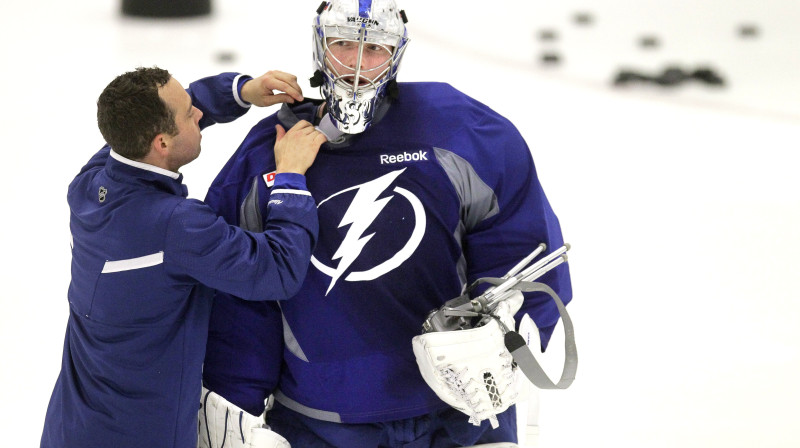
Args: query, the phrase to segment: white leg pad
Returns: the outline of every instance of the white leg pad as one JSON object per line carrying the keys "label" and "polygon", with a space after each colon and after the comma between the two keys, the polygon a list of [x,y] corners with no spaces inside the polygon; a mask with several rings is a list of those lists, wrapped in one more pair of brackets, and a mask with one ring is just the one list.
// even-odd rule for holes
{"label": "white leg pad", "polygon": [[270,430],[265,423],[264,413],[259,417],[248,413],[224,399],[222,396],[203,388],[201,398],[201,407],[198,414],[198,448],[290,448],[290,444],[280,435]]}

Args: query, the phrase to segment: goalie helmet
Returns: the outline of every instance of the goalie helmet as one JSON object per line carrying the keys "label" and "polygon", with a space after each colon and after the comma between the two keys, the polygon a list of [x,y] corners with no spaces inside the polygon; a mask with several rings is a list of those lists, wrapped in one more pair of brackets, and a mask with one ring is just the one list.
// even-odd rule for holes
{"label": "goalie helmet", "polygon": [[332,0],[322,4],[314,20],[313,40],[315,80],[312,85],[319,84],[333,123],[341,132],[349,134],[361,133],[371,125],[378,107],[385,98],[395,79],[408,41],[404,13],[398,10],[394,0]]}

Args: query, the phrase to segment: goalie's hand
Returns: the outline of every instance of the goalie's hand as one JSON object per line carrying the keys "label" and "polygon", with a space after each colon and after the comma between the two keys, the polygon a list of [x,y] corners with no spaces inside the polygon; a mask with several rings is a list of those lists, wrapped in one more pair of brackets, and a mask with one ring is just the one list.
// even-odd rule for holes
{"label": "goalie's hand", "polygon": [[[485,325],[472,329],[426,333],[412,338],[412,347],[423,378],[440,399],[469,416],[469,422],[478,425],[484,420],[489,419],[493,427],[497,427],[496,415],[508,409],[518,398],[518,374],[510,354],[504,344],[504,333],[515,328],[514,315],[523,302],[522,293],[516,292],[510,298],[499,303],[493,313],[495,317],[489,319]],[[505,331],[500,322],[505,326]]]}
{"label": "goalie's hand", "polygon": [[201,405],[198,415],[199,421],[198,448],[290,448],[290,444],[283,437],[269,429],[265,423],[264,414],[258,417],[252,415],[224,399],[223,397],[203,387],[201,398]]}

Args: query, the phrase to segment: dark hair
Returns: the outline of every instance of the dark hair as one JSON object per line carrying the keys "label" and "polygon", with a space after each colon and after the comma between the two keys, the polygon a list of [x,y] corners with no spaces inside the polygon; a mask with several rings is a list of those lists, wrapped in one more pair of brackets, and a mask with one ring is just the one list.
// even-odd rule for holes
{"label": "dark hair", "polygon": [[103,91],[98,99],[97,121],[101,134],[114,151],[126,158],[137,160],[144,158],[149,152],[152,140],[159,134],[177,135],[178,131],[175,121],[174,113],[158,94],[158,89],[168,83],[171,78],[169,71],[157,67],[147,68],[138,67],[133,71],[122,74],[113,80]]}

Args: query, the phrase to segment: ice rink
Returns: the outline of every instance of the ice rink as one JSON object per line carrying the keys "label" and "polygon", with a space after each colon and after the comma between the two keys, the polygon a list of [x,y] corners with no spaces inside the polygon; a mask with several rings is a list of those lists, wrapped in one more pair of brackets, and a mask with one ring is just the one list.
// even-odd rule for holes
{"label": "ice rink", "polygon": [[[497,110],[517,125],[530,146],[542,182],[569,243],[575,298],[569,309],[574,321],[580,361],[577,378],[570,390],[538,392],[538,437],[529,443],[543,448],[800,447],[800,230],[800,183],[797,140],[800,135],[800,5],[791,0],[595,0],[458,2],[399,0],[408,14],[411,40],[398,81],[445,81]],[[66,319],[70,256],[66,189],[71,179],[103,142],[95,122],[95,100],[115,75],[141,65],[166,67],[184,85],[201,76],[236,70],[256,76],[273,68],[297,74],[308,97],[320,97],[306,82],[311,73],[311,19],[320,1],[215,0],[211,17],[179,20],[146,20],[121,17],[120,2],[104,0],[32,0],[0,3],[1,111],[0,133],[6,168],[1,180],[2,229],[0,245],[6,260],[0,274],[0,445],[38,447],[45,410],[59,370]],[[201,158],[182,170],[191,196],[199,198],[252,124],[278,109],[254,109],[236,123],[206,129]],[[617,88],[611,83],[620,68],[656,74],[669,65],[689,70],[711,66],[726,82],[723,88],[692,81],[670,88],[646,83]],[[543,361],[553,376],[560,366],[560,327]],[[539,62],[543,53],[558,53],[560,63]]]}

